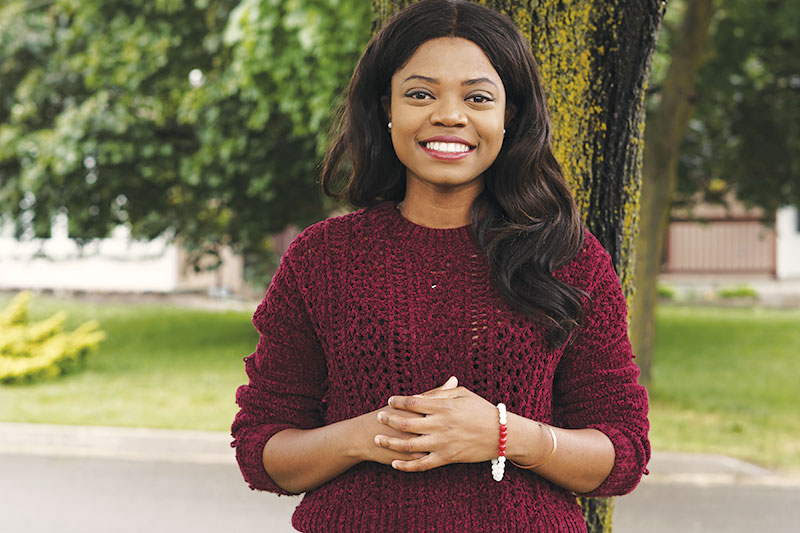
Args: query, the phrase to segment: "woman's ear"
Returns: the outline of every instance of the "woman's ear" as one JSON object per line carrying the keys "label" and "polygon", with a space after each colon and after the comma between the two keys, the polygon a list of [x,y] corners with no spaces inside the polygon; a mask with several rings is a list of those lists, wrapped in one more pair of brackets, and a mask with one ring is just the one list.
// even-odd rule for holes
{"label": "woman's ear", "polygon": [[381,97],[380,101],[386,116],[387,121],[391,122],[391,102],[389,96],[385,95]]}

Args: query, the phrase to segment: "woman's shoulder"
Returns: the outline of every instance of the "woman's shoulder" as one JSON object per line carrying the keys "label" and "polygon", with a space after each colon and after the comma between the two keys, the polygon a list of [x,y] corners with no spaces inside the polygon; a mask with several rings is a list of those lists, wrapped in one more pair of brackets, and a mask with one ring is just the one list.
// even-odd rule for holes
{"label": "woman's shoulder", "polygon": [[325,219],[310,225],[304,229],[293,239],[284,255],[294,261],[302,260],[321,253],[328,254],[346,250],[355,239],[362,241],[375,233],[375,229],[387,220],[388,209],[392,208],[392,202],[383,202],[376,205],[363,208],[350,212],[331,216]]}
{"label": "woman's shoulder", "polygon": [[584,264],[597,264],[609,262],[611,259],[610,255],[596,236],[587,229],[584,228],[583,233],[583,244],[576,258],[580,258],[580,262]]}
{"label": "woman's shoulder", "polygon": [[576,255],[553,274],[558,278],[571,285],[579,287],[585,290],[592,286],[601,272],[613,267],[610,255],[603,246],[597,237],[587,229],[583,229],[583,244]]}

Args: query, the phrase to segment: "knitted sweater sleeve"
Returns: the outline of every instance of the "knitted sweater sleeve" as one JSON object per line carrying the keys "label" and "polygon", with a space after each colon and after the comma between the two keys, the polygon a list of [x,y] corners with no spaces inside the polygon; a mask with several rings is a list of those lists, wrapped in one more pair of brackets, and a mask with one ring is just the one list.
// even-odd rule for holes
{"label": "knitted sweater sleeve", "polygon": [[323,402],[326,375],[324,355],[303,300],[298,282],[291,264],[289,248],[271,282],[264,299],[253,316],[253,323],[261,336],[255,352],[244,359],[249,383],[237,389],[236,400],[240,408],[232,426],[233,446],[236,450],[236,458],[243,476],[251,489],[264,490],[286,495],[291,494],[277,485],[266,472],[262,460],[262,452],[267,441],[278,432],[290,428],[309,429],[323,425]]}
{"label": "knitted sweater sleeve", "polygon": [[633,356],[627,332],[627,308],[619,281],[609,256],[593,236],[588,236],[588,258],[582,258],[598,264],[584,309],[584,321],[575,339],[566,349],[557,369],[554,384],[554,416],[556,424],[566,428],[595,428],[606,434],[614,446],[615,460],[613,468],[606,480],[587,496],[609,496],[625,494],[633,490],[639,482],[650,457],[648,410],[648,399],[646,389],[638,384],[639,369],[632,361]]}

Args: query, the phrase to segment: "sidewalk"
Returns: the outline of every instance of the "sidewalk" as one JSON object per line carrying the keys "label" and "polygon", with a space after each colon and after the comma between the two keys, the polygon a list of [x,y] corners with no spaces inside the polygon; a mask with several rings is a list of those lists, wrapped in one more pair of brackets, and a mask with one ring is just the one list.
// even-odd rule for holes
{"label": "sidewalk", "polygon": [[[800,278],[779,280],[771,276],[762,275],[728,274],[707,275],[695,274],[668,273],[659,275],[659,283],[675,290],[676,296],[675,302],[696,305],[748,306],[754,305],[784,308],[800,308]],[[45,291],[48,297],[78,299],[91,302],[163,305],[215,311],[237,311],[253,313],[261,301],[262,296],[257,290],[245,297],[231,296],[213,297],[203,293],[78,293],[67,291],[59,291],[52,293]],[[719,298],[718,293],[722,288],[744,287],[754,289],[758,295],[756,299],[748,298]],[[17,291],[0,290],[0,296],[12,297]]]}
{"label": "sidewalk", "polygon": [[75,457],[213,464],[229,464],[235,461],[234,451],[230,445],[232,438],[228,434],[221,432],[191,431],[93,426],[79,426],[15,423],[0,423],[0,454],[11,455],[37,455],[55,457]]}
{"label": "sidewalk", "polygon": [[[92,426],[68,426],[16,423],[0,423],[0,455],[34,455],[56,457],[104,458],[139,461],[154,461],[207,464],[235,464],[235,456],[230,444],[232,438],[225,432],[214,432]],[[643,478],[643,483],[709,485],[750,485],[800,487],[800,477],[785,476],[737,459],[721,455],[654,451],[648,467],[650,474]]]}
{"label": "sidewalk", "polygon": [[[240,476],[227,433],[214,432],[0,423],[0,493],[4,495],[7,512],[0,514],[0,531],[11,533],[108,533],[110,523],[116,533],[173,532],[212,533],[258,528],[273,533],[292,533],[291,516],[300,498],[250,491]],[[800,479],[785,477],[741,461],[718,455],[655,452],[649,467],[651,473],[632,494],[615,499],[614,533],[674,533],[705,533],[712,531],[747,533],[754,531],[793,531],[796,525],[794,511],[800,503]]]}
{"label": "sidewalk", "polygon": [[768,307],[778,307],[787,308],[796,307],[800,308],[800,279],[788,279],[780,280],[770,276],[745,275],[737,274],[700,275],[692,274],[660,274],[659,283],[675,289],[678,302],[697,303],[707,302],[724,305],[753,305],[751,300],[723,299],[718,297],[717,293],[721,288],[748,287],[754,289],[758,295],[755,303]]}

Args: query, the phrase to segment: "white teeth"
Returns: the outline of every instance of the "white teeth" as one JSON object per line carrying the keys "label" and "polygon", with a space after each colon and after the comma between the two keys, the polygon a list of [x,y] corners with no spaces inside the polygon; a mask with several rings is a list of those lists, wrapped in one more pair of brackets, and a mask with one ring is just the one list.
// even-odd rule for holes
{"label": "white teeth", "polygon": [[470,150],[470,146],[464,144],[458,143],[436,142],[429,142],[425,144],[426,148],[433,151],[451,153],[461,153],[466,152]]}

